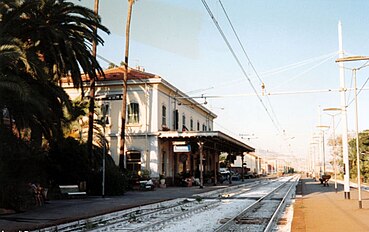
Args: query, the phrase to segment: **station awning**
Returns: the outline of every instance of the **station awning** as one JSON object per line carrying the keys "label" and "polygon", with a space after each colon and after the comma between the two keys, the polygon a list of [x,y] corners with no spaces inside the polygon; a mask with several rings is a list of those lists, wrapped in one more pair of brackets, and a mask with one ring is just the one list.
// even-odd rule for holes
{"label": "station awning", "polygon": [[181,132],[175,131],[159,131],[159,139],[167,139],[171,141],[179,141],[200,142],[204,142],[204,146],[218,151],[223,152],[242,154],[244,152],[254,152],[256,149],[234,138],[219,131],[198,131],[200,132],[188,131]]}

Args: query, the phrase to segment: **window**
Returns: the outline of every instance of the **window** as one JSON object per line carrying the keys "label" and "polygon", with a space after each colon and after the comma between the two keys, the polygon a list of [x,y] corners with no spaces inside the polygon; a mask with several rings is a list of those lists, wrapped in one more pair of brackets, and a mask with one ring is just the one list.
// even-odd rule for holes
{"label": "window", "polygon": [[162,125],[166,125],[166,116],[167,118],[166,113],[167,115],[166,110],[166,106],[163,105],[162,108]]}
{"label": "window", "polygon": [[200,131],[200,124],[198,120],[197,123],[197,131]]}
{"label": "window", "polygon": [[179,127],[178,123],[179,119],[178,121],[179,117],[178,119],[178,110],[174,110],[173,113],[173,128],[174,130],[178,130],[178,125]]}
{"label": "window", "polygon": [[139,104],[137,103],[130,103],[128,106],[128,124],[135,124],[139,123]]}
{"label": "window", "polygon": [[207,130],[207,128],[205,124],[202,125],[202,130],[205,131]]}
{"label": "window", "polygon": [[186,123],[186,117],[184,113],[182,116],[182,129],[183,131],[187,130]]}
{"label": "window", "polygon": [[161,165],[162,167],[161,166],[162,172],[161,170],[162,175],[164,175],[165,177],[166,165],[166,151],[162,151],[162,161],[161,159],[162,163]]}
{"label": "window", "polygon": [[137,175],[139,173],[137,172],[141,170],[141,152],[139,151],[127,151],[127,157],[126,155],[127,161],[126,159],[127,165],[127,170],[128,170],[132,172]]}
{"label": "window", "polygon": [[193,119],[191,117],[190,122],[190,130],[193,131]]}
{"label": "window", "polygon": [[[108,102],[103,102],[101,105],[101,123],[107,125],[109,125],[110,122],[109,121],[110,107]],[[104,116],[105,114],[105,118]]]}

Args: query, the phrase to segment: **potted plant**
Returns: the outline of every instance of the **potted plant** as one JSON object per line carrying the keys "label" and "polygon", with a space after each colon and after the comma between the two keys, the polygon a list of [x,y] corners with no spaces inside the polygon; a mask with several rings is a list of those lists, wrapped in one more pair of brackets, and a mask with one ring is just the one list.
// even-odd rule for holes
{"label": "potted plant", "polygon": [[159,177],[160,180],[160,184],[164,185],[165,183],[165,178],[164,174],[160,174]]}

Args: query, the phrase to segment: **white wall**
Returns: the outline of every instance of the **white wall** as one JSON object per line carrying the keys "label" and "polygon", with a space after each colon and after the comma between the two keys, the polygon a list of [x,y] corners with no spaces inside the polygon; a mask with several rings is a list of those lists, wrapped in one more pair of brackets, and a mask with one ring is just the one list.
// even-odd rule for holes
{"label": "white wall", "polygon": [[[197,132],[197,120],[200,124],[200,131],[202,131],[203,124],[207,125],[207,130],[213,129],[213,116],[201,109],[191,101],[181,97],[178,90],[174,91],[172,86],[160,78],[152,78],[148,80],[134,81],[128,82],[127,99],[127,106],[131,103],[139,103],[139,124],[126,124],[126,140],[125,151],[130,150],[137,150],[141,152],[142,160],[142,168],[150,168],[153,177],[157,177],[161,171],[161,160],[157,134],[162,128],[162,105],[165,105],[167,110],[167,126],[173,130],[173,110],[178,108],[179,114],[178,132],[182,130],[182,115],[186,115],[186,126],[190,131],[190,119],[193,118],[193,129]],[[109,152],[117,165],[119,162],[119,146],[121,126],[121,116],[122,100],[116,99],[108,99],[102,101],[97,100],[95,104],[99,105],[104,102],[108,103],[110,107],[108,114],[109,119],[109,123],[106,127],[106,133],[110,148]],[[96,86],[96,97],[105,96],[122,95],[121,82],[117,81],[99,81]],[[80,93],[71,86],[64,84],[64,88],[72,99],[80,97]],[[174,98],[175,93],[180,101]],[[84,91],[88,93],[88,87]]]}

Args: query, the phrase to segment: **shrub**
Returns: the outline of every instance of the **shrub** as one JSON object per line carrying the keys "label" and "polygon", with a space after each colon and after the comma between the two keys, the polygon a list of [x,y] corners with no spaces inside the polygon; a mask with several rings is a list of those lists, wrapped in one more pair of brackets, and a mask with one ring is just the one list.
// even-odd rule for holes
{"label": "shrub", "polygon": [[46,153],[39,150],[31,150],[27,142],[19,139],[9,132],[9,130],[0,130],[0,187],[0,207],[13,209],[19,211],[24,211],[34,206],[33,196],[29,189],[28,182],[39,183],[43,186],[47,181],[45,169],[46,165]]}

